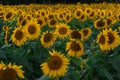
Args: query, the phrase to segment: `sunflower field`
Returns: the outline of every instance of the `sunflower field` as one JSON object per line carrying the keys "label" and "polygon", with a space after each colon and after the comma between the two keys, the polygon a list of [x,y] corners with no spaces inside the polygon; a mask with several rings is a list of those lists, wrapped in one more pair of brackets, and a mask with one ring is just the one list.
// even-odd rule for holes
{"label": "sunflower field", "polygon": [[93,3],[91,4],[83,4],[79,3],[75,4],[58,4],[50,5],[40,4],[18,5],[4,5],[0,4],[0,80],[120,80],[120,4],[114,3],[107,3],[103,2],[98,4]]}

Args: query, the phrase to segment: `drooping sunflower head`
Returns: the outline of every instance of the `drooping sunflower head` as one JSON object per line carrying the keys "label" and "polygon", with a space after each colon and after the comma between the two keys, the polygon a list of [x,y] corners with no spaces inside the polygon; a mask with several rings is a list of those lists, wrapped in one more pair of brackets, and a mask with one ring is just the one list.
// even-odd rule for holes
{"label": "drooping sunflower head", "polygon": [[92,30],[89,28],[85,28],[80,31],[83,33],[83,39],[88,39],[92,33]]}
{"label": "drooping sunflower head", "polygon": [[103,50],[107,50],[108,48],[107,44],[108,46],[108,38],[106,33],[102,33],[101,31],[101,33],[97,35],[97,39],[96,44],[97,42],[100,46],[100,49]]}
{"label": "drooping sunflower head", "polygon": [[45,75],[49,75],[48,76],[53,78],[56,77],[64,76],[67,71],[68,66],[69,62],[69,59],[66,57],[61,53],[53,50],[53,52],[49,52],[50,54],[50,56],[47,62],[45,62],[40,65],[42,70]]}
{"label": "drooping sunflower head", "polygon": [[19,27],[17,28],[13,31],[12,37],[11,35],[12,42],[16,44],[18,46],[20,46],[24,44],[24,43],[27,39],[26,35],[24,31],[24,30]]}
{"label": "drooping sunflower head", "polygon": [[23,76],[24,71],[20,68],[22,68],[22,66],[18,66],[14,64],[13,65],[10,63],[7,65],[5,65],[2,61],[0,64],[0,80],[17,80],[19,78],[17,77],[24,78],[24,74]]}
{"label": "drooping sunflower head", "polygon": [[28,24],[28,19],[24,18],[26,19],[24,19],[20,22],[20,26],[24,27],[25,26]]}
{"label": "drooping sunflower head", "polygon": [[39,24],[35,23],[37,22],[33,20],[31,20],[27,26],[25,27],[27,28],[25,28],[28,39],[33,40],[38,38],[40,34],[40,28]]}
{"label": "drooping sunflower head", "polygon": [[94,22],[94,27],[97,29],[103,29],[107,27],[107,23],[106,20],[99,20],[99,19]]}
{"label": "drooping sunflower head", "polygon": [[118,34],[117,30],[113,30],[110,28],[103,31],[103,32],[107,34],[108,39],[108,43],[109,49],[113,49],[119,45],[120,43],[120,38]]}
{"label": "drooping sunflower head", "polygon": [[86,13],[85,15],[84,11],[79,19],[80,22],[82,22],[86,20],[87,18]]}
{"label": "drooping sunflower head", "polygon": [[17,24],[20,25],[21,21],[23,20],[25,15],[23,14],[19,16],[17,20]]}
{"label": "drooping sunflower head", "polygon": [[14,15],[15,14],[11,11],[7,12],[4,16],[4,21],[8,21],[8,20],[12,19],[12,18]]}
{"label": "drooping sunflower head", "polygon": [[112,18],[110,17],[108,17],[107,20],[107,26],[110,27],[114,22]]}
{"label": "drooping sunflower head", "polygon": [[82,55],[83,55],[84,50],[83,45],[80,41],[76,40],[72,40],[72,41],[66,43],[66,51],[68,51],[68,54],[73,57],[78,57]]}
{"label": "drooping sunflower head", "polygon": [[56,27],[55,35],[56,33],[58,37],[62,39],[68,36],[70,32],[70,26],[66,25],[68,24],[60,23],[62,24],[58,24]]}
{"label": "drooping sunflower head", "polygon": [[56,35],[52,32],[45,31],[47,32],[43,33],[43,34],[40,40],[42,45],[46,48],[48,48],[53,44],[56,39]]}
{"label": "drooping sunflower head", "polygon": [[73,30],[71,31],[69,37],[70,35],[70,39],[74,39],[83,40],[83,33],[77,30]]}

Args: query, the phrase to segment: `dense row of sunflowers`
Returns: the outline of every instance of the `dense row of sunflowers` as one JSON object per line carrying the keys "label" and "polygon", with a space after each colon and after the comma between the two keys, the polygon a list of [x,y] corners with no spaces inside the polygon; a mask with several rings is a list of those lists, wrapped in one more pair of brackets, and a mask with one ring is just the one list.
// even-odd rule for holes
{"label": "dense row of sunflowers", "polygon": [[[40,4],[20,5],[16,5],[12,6],[6,5],[7,6],[0,5],[0,21],[3,23],[0,23],[0,38],[1,40],[0,47],[1,52],[6,45],[12,47],[9,49],[12,49],[10,53],[11,55],[13,49],[24,48],[28,53],[32,53],[31,51],[27,50],[30,45],[28,44],[31,44],[35,42],[36,44],[32,46],[32,47],[39,48],[39,50],[37,53],[41,54],[43,51],[46,56],[44,60],[44,56],[40,59],[39,66],[39,70],[41,70],[44,75],[46,75],[53,79],[58,79],[62,78],[67,75],[72,68],[74,68],[74,71],[77,71],[77,73],[80,77],[75,80],[81,79],[85,80],[84,79],[81,72],[85,70],[88,59],[88,57],[93,56],[97,53],[108,55],[111,51],[113,51],[111,54],[115,53],[119,55],[116,50],[116,49],[120,49],[119,44],[120,46],[120,26],[119,28],[120,13],[119,4],[109,3],[110,4],[105,3],[99,4],[82,4],[78,3],[77,5],[71,4],[65,5],[67,4],[45,5]],[[26,79],[31,75],[26,75],[25,78],[23,73],[27,74],[25,69],[24,66],[19,66],[17,64],[14,60],[8,60],[6,63],[5,60],[1,58],[0,69],[0,80],[16,80],[18,77]],[[93,78],[84,78],[89,80],[96,78],[97,76]],[[22,54],[18,54],[23,56],[24,57],[26,53]],[[25,70],[20,69],[23,67],[24,69]],[[76,61],[74,63],[74,60],[78,60]],[[34,51],[33,53],[36,54]],[[42,59],[45,61],[40,60]],[[35,77],[34,79],[31,80],[35,80]],[[84,72],[83,75],[85,75]],[[107,79],[109,79],[108,76]],[[8,61],[13,61],[11,62]],[[31,65],[32,66],[35,64]],[[105,79],[107,78],[102,78]],[[46,80],[48,79],[43,79]]]}

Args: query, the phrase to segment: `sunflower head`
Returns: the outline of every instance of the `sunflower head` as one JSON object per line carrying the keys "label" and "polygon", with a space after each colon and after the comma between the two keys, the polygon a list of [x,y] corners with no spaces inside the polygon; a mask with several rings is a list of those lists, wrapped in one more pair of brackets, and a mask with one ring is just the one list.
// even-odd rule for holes
{"label": "sunflower head", "polygon": [[83,40],[83,33],[77,30],[72,30],[70,33],[70,39],[76,39]]}
{"label": "sunflower head", "polygon": [[[0,80],[17,80],[18,77],[23,78],[24,78],[24,74],[23,76],[24,71],[20,68],[22,68],[22,66],[18,66],[13,64],[13,66],[10,62],[8,65],[5,65],[2,61],[0,64]],[[1,66],[2,66],[2,67],[1,68]]]}
{"label": "sunflower head", "polygon": [[13,33],[11,37],[13,43],[14,43],[18,46],[20,46],[24,44],[24,43],[27,39],[26,34],[25,35],[24,30],[19,27],[17,28],[13,31]]}
{"label": "sunflower head", "polygon": [[92,30],[89,28],[85,28],[80,31],[83,33],[83,39],[88,39],[92,33]]}
{"label": "sunflower head", "polygon": [[58,23],[57,19],[55,18],[51,18],[53,19],[48,20],[48,26],[51,28],[55,28],[55,27]]}
{"label": "sunflower head", "polygon": [[70,22],[72,18],[70,13],[66,13],[65,17],[64,15],[64,19],[68,24]]}
{"label": "sunflower head", "polygon": [[97,29],[103,29],[107,27],[107,23],[106,20],[99,20],[99,19],[94,22],[94,27]]}
{"label": "sunflower head", "polygon": [[43,33],[43,34],[40,40],[42,45],[46,48],[49,48],[53,43],[56,39],[56,35],[52,32],[45,31],[47,32]]}
{"label": "sunflower head", "polygon": [[49,58],[47,62],[43,63],[40,65],[43,72],[45,74],[53,78],[56,77],[64,76],[67,71],[68,66],[69,62],[68,58],[67,58],[61,53],[53,50],[53,52],[49,52],[51,56]]}
{"label": "sunflower head", "polygon": [[83,10],[82,9],[78,9],[74,11],[76,12],[74,14],[75,18],[79,19],[82,15]]}
{"label": "sunflower head", "polygon": [[14,13],[11,11],[9,12],[7,12],[4,17],[4,20],[7,21],[11,19],[13,17]]}
{"label": "sunflower head", "polygon": [[63,39],[64,38],[68,36],[70,32],[70,26],[66,25],[68,24],[60,23],[62,24],[58,24],[56,27],[55,35],[56,34],[57,34],[59,38]]}
{"label": "sunflower head", "polygon": [[72,40],[72,41],[66,43],[66,51],[68,51],[68,54],[73,57],[78,57],[82,55],[83,55],[83,51],[84,53],[83,48],[84,50],[83,45],[80,41],[76,40]]}
{"label": "sunflower head", "polygon": [[39,37],[40,33],[40,28],[39,24],[35,23],[37,22],[33,20],[31,20],[28,25],[27,25],[25,29],[26,29],[26,33],[28,38],[31,40],[37,39]]}

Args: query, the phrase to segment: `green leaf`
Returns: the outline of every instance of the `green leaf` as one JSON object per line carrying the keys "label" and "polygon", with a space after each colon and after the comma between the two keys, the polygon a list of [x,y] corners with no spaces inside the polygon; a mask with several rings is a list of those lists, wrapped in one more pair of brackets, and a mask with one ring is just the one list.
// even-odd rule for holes
{"label": "green leaf", "polygon": [[105,77],[109,80],[114,80],[113,77],[109,71],[104,67],[100,68],[99,67],[99,72],[97,73],[101,73],[99,74],[103,77]]}

